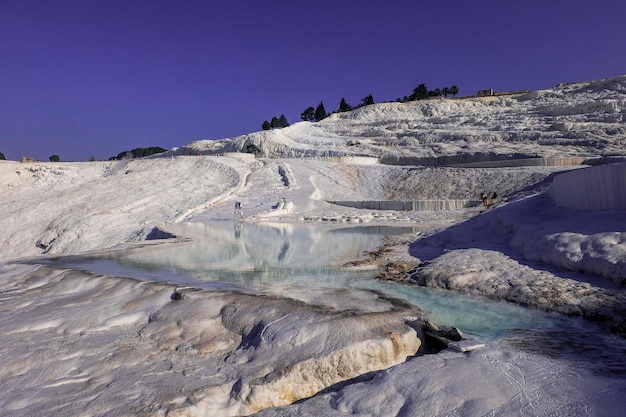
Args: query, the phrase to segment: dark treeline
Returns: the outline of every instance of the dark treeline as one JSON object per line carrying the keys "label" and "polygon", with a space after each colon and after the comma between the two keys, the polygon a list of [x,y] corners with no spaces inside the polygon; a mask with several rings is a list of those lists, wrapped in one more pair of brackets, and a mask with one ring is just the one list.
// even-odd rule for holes
{"label": "dark treeline", "polygon": [[269,130],[275,128],[281,128],[289,126],[289,121],[288,123],[287,119],[284,114],[281,114],[281,115],[278,119],[275,115],[271,120],[271,122],[268,122],[267,120],[263,122],[262,127],[263,130]]}
{"label": "dark treeline", "polygon": [[108,158],[110,160],[117,160],[139,158],[149,156],[155,154],[166,152],[167,150],[163,148],[159,147],[150,147],[146,148],[136,148],[129,151],[125,151],[121,152],[116,156]]}
{"label": "dark treeline", "polygon": [[[115,160],[128,159],[139,158],[149,156],[155,154],[166,152],[167,150],[163,148],[159,147],[148,147],[146,148],[136,148],[129,151],[125,151],[121,152],[117,155],[109,158],[110,161]],[[61,162],[61,158],[58,154],[54,154],[49,157],[50,162]],[[32,158],[27,157],[23,157],[22,160],[25,161],[30,161],[35,162]],[[0,151],[0,160],[5,160],[5,155]],[[95,157],[91,156],[89,161],[96,161]]]}
{"label": "dark treeline", "polygon": [[[324,106],[323,102],[320,102],[316,108],[314,108],[311,106],[306,109],[301,115],[301,119],[304,121],[318,121],[322,120],[327,117],[333,113],[327,113]],[[343,98],[341,99],[338,110],[334,111],[334,113],[345,112],[361,107],[369,105],[374,104],[374,99],[371,93],[361,100],[361,102],[356,106],[352,106]]]}
{"label": "dark treeline", "polygon": [[401,98],[397,99],[397,102],[406,102],[425,99],[436,97],[448,97],[448,95],[456,96],[459,92],[458,86],[454,85],[450,87],[437,88],[433,90],[428,90],[425,84],[420,84],[414,89],[412,94]]}
{"label": "dark treeline", "polygon": [[[374,99],[371,93],[361,100],[359,104],[355,106],[350,105],[343,97],[339,104],[339,108],[333,112],[328,113],[325,108],[322,101],[316,107],[310,106],[303,111],[300,116],[301,120],[306,121],[321,121],[333,113],[338,113],[350,111],[363,106],[374,104]],[[460,92],[456,85],[449,87],[437,88],[433,90],[429,90],[423,82],[413,89],[413,93],[409,95],[397,99],[396,102],[406,102],[426,99],[438,97],[442,97],[446,98],[450,95],[455,96]],[[281,128],[290,126],[284,114],[279,117],[273,117],[270,122],[266,120],[262,125],[262,130],[269,130],[275,128]]]}

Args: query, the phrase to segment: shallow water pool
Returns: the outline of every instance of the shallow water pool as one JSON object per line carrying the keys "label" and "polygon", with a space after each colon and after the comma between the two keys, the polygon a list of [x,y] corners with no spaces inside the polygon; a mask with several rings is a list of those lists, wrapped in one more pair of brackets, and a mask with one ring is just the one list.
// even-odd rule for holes
{"label": "shallow water pool", "polygon": [[538,312],[509,303],[492,301],[445,291],[376,280],[377,270],[346,268],[345,263],[363,258],[365,251],[376,249],[382,244],[385,236],[416,231],[412,228],[374,226],[346,227],[338,225],[279,224],[275,225],[263,225],[226,222],[184,223],[176,226],[175,233],[191,238],[186,242],[155,244],[129,251],[115,252],[102,257],[83,257],[57,258],[53,263],[55,267],[87,270],[91,272],[148,280],[172,282],[182,288],[191,287],[209,290],[230,290],[294,298],[307,303],[329,306],[336,309],[358,309],[370,311],[383,311],[389,308],[388,297],[380,297],[381,293],[410,302],[424,311],[427,318],[440,325],[457,327],[467,334],[486,340],[499,338],[521,330],[550,329],[563,326],[564,319],[557,315]]}

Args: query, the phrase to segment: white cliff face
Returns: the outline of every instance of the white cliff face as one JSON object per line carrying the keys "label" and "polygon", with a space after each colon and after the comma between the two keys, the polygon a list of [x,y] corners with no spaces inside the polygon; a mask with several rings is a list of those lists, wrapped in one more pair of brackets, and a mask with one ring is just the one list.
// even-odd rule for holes
{"label": "white cliff face", "polygon": [[626,210],[626,163],[618,163],[569,172],[555,177],[547,192],[558,206],[582,210]]}

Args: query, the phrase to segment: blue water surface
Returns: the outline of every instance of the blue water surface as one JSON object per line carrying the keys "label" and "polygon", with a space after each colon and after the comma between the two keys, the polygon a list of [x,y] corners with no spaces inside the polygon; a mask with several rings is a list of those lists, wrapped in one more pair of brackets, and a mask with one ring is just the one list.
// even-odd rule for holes
{"label": "blue water surface", "polygon": [[233,290],[256,294],[269,294],[296,298],[309,303],[323,304],[347,309],[366,304],[373,310],[383,310],[389,307],[375,294],[382,293],[407,301],[423,310],[427,318],[440,325],[456,327],[466,334],[485,340],[496,339],[521,330],[563,328],[564,320],[561,316],[532,310],[511,303],[494,301],[460,294],[449,291],[376,280],[377,271],[373,269],[356,270],[345,266],[346,262],[362,259],[365,252],[377,249],[388,235],[413,232],[414,228],[400,227],[291,224],[264,225],[224,222],[186,223],[177,226],[176,233],[190,238],[184,242],[153,244],[137,249],[113,252],[104,256],[57,258],[57,266],[87,270],[91,272],[146,280],[170,282],[183,287],[191,287],[209,290]]}

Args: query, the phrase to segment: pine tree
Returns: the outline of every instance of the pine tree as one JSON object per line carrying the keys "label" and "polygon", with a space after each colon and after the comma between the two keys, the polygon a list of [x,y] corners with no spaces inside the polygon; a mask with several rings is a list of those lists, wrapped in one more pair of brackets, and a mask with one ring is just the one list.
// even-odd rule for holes
{"label": "pine tree", "polygon": [[311,106],[310,105],[301,115],[301,119],[304,121],[311,121],[315,120],[315,113],[316,115],[315,109]]}
{"label": "pine tree", "polygon": [[0,160],[5,160],[5,156],[1,151],[0,154]]}
{"label": "pine tree", "polygon": [[262,124],[262,129],[265,130],[270,130],[271,128],[271,124],[266,119]]}
{"label": "pine tree", "polygon": [[287,119],[284,114],[281,114],[280,118],[279,119],[279,124],[281,128],[289,126],[289,121],[288,123]]}
{"label": "pine tree", "polygon": [[363,98],[362,101],[361,106],[365,106],[369,105],[374,104],[374,99],[372,95],[370,93],[369,95]]}
{"label": "pine tree", "polygon": [[453,94],[451,95],[456,96],[459,92],[458,86],[454,85],[450,88],[450,94]]}
{"label": "pine tree", "polygon": [[328,115],[324,107],[323,102],[322,103],[321,101],[315,110],[315,119],[316,121],[320,121],[327,117]]}
{"label": "pine tree", "polygon": [[345,99],[346,98],[342,98],[339,107],[339,112],[344,112],[352,110],[352,106],[347,103]]}
{"label": "pine tree", "polygon": [[445,86],[442,90],[442,93],[445,99],[450,93],[450,88],[446,87]]}
{"label": "pine tree", "polygon": [[418,85],[413,91],[413,95],[412,96],[414,100],[418,100],[428,98],[429,96],[429,92],[427,89],[426,85],[422,83],[422,84]]}
{"label": "pine tree", "polygon": [[275,115],[271,120],[271,128],[279,128],[280,126],[280,124],[278,119]]}

